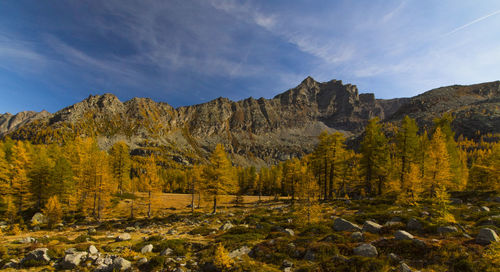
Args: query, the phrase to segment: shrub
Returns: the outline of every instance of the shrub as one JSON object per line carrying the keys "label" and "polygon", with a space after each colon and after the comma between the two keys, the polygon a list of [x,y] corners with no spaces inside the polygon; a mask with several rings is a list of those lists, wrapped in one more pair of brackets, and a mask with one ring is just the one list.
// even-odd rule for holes
{"label": "shrub", "polygon": [[185,255],[188,251],[189,249],[187,248],[186,241],[182,239],[171,239],[173,240],[168,240],[162,241],[156,245],[154,245],[153,251],[156,252],[161,252],[166,249],[168,248],[172,249],[174,254],[179,255]]}
{"label": "shrub", "polygon": [[214,258],[214,262],[215,266],[216,266],[224,271],[231,268],[234,262],[233,261],[228,255],[227,251],[221,243],[220,242],[216,248],[215,247]]}

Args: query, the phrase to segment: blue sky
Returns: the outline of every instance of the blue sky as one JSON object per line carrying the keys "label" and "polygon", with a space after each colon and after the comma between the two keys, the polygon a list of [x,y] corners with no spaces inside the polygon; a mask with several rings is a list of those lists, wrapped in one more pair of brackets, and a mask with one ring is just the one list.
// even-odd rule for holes
{"label": "blue sky", "polygon": [[361,92],[374,92],[378,98],[411,96],[439,86],[500,80],[500,1],[416,0],[397,1],[385,0],[347,1],[293,1],[171,0],[43,1],[7,0],[0,3],[0,112],[14,113],[24,110],[46,110],[53,112],[83,99],[90,94],[115,93],[123,102],[135,96],[148,97],[177,106],[202,103],[221,96],[236,100],[252,96],[269,98],[296,85],[309,74],[319,81],[338,79],[357,85]]}

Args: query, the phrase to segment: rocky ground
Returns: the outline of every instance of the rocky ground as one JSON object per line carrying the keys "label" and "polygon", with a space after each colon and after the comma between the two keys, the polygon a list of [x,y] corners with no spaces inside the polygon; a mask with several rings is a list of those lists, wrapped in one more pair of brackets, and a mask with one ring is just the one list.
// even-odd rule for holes
{"label": "rocky ground", "polygon": [[[490,197],[482,199],[462,198],[452,200],[450,211],[457,223],[444,224],[437,221],[429,204],[423,203],[417,207],[406,208],[395,206],[391,200],[383,199],[359,200],[341,200],[320,204],[312,215],[310,224],[298,204],[271,201],[244,207],[231,207],[217,214],[196,213],[192,216],[188,209],[159,218],[130,220],[109,220],[100,223],[76,222],[59,225],[56,230],[29,230],[13,236],[3,222],[3,236],[0,240],[0,267],[8,271],[22,269],[37,271],[42,270],[114,271],[122,270],[143,271],[386,271],[500,271],[500,248],[497,234],[500,229],[500,197]],[[216,267],[214,252],[218,245],[224,246],[232,263],[231,268]]]}

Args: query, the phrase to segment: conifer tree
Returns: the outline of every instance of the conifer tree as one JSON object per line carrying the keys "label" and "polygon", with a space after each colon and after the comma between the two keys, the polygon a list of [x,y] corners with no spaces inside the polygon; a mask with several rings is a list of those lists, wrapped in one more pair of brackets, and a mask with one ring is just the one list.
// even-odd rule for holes
{"label": "conifer tree", "polygon": [[130,172],[131,166],[130,155],[130,151],[128,145],[124,142],[121,141],[114,144],[111,148],[109,153],[110,153],[111,166],[114,179],[117,181],[118,187],[118,193],[121,195],[127,188],[129,184],[130,180]]}
{"label": "conifer tree", "polygon": [[63,215],[61,205],[57,197],[58,196],[53,196],[48,199],[48,200],[43,211],[44,215],[47,217],[49,230],[50,229],[56,224],[61,222],[62,216]]}
{"label": "conifer tree", "polygon": [[377,191],[379,195],[382,194],[382,187],[386,180],[388,173],[387,167],[389,163],[389,154],[387,149],[388,145],[388,141],[382,131],[382,127],[379,123],[379,119],[377,117],[370,120],[365,130],[365,134],[361,144],[361,153],[362,157],[360,162],[362,167],[365,180],[365,191],[369,194],[374,195]]}
{"label": "conifer tree", "polygon": [[12,194],[14,198],[14,203],[16,204],[18,211],[19,216],[23,210],[30,206],[31,192],[27,173],[27,169],[29,169],[30,163],[30,159],[26,150],[25,145],[22,141],[17,141],[12,148],[12,154],[11,175],[11,184]]}
{"label": "conifer tree", "polygon": [[156,161],[155,155],[150,155],[147,159],[144,168],[144,174],[142,178],[144,182],[145,189],[148,194],[147,215],[148,218],[152,216],[152,200],[155,193],[160,190],[161,186],[160,182],[160,178],[158,172],[158,167]]}
{"label": "conifer tree", "polygon": [[450,164],[448,151],[446,147],[446,139],[439,126],[435,131],[430,142],[429,153],[427,158],[428,162],[426,173],[425,181],[427,194],[431,197],[435,196],[438,186],[443,190],[449,188],[451,180]]}
{"label": "conifer tree", "polygon": [[215,149],[210,158],[210,163],[205,167],[203,172],[204,180],[203,188],[204,192],[213,198],[213,213],[216,213],[217,207],[217,199],[219,195],[230,193],[235,190],[235,186],[232,166],[230,161],[227,156],[222,145],[218,144]]}
{"label": "conifer tree", "polygon": [[63,210],[67,211],[71,210],[71,206],[74,201],[75,188],[72,168],[70,163],[64,156],[60,156],[56,158],[54,167],[52,173],[51,182],[49,191],[57,196],[62,206]]}
{"label": "conifer tree", "polygon": [[418,134],[417,136],[418,129],[415,120],[407,116],[405,116],[402,122],[401,126],[396,135],[397,146],[397,150],[396,154],[400,162],[399,177],[401,189],[403,191],[407,190],[408,186],[407,181],[407,177],[410,172],[410,165],[415,162],[417,153],[418,145]]}
{"label": "conifer tree", "polygon": [[50,192],[53,175],[54,161],[48,156],[46,147],[42,145],[35,147],[35,151],[32,157],[32,166],[29,172],[29,176],[31,187],[31,192],[34,198],[35,204],[35,208],[40,211],[44,206],[49,197],[52,192]]}

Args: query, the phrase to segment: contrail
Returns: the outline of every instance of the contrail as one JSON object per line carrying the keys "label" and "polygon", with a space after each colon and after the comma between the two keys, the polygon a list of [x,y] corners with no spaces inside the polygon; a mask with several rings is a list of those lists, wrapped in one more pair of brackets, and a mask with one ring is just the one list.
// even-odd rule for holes
{"label": "contrail", "polygon": [[455,29],[451,31],[444,35],[450,35],[469,26],[481,21],[495,15],[500,13],[500,10],[498,10],[492,13],[479,18],[468,23]]}

